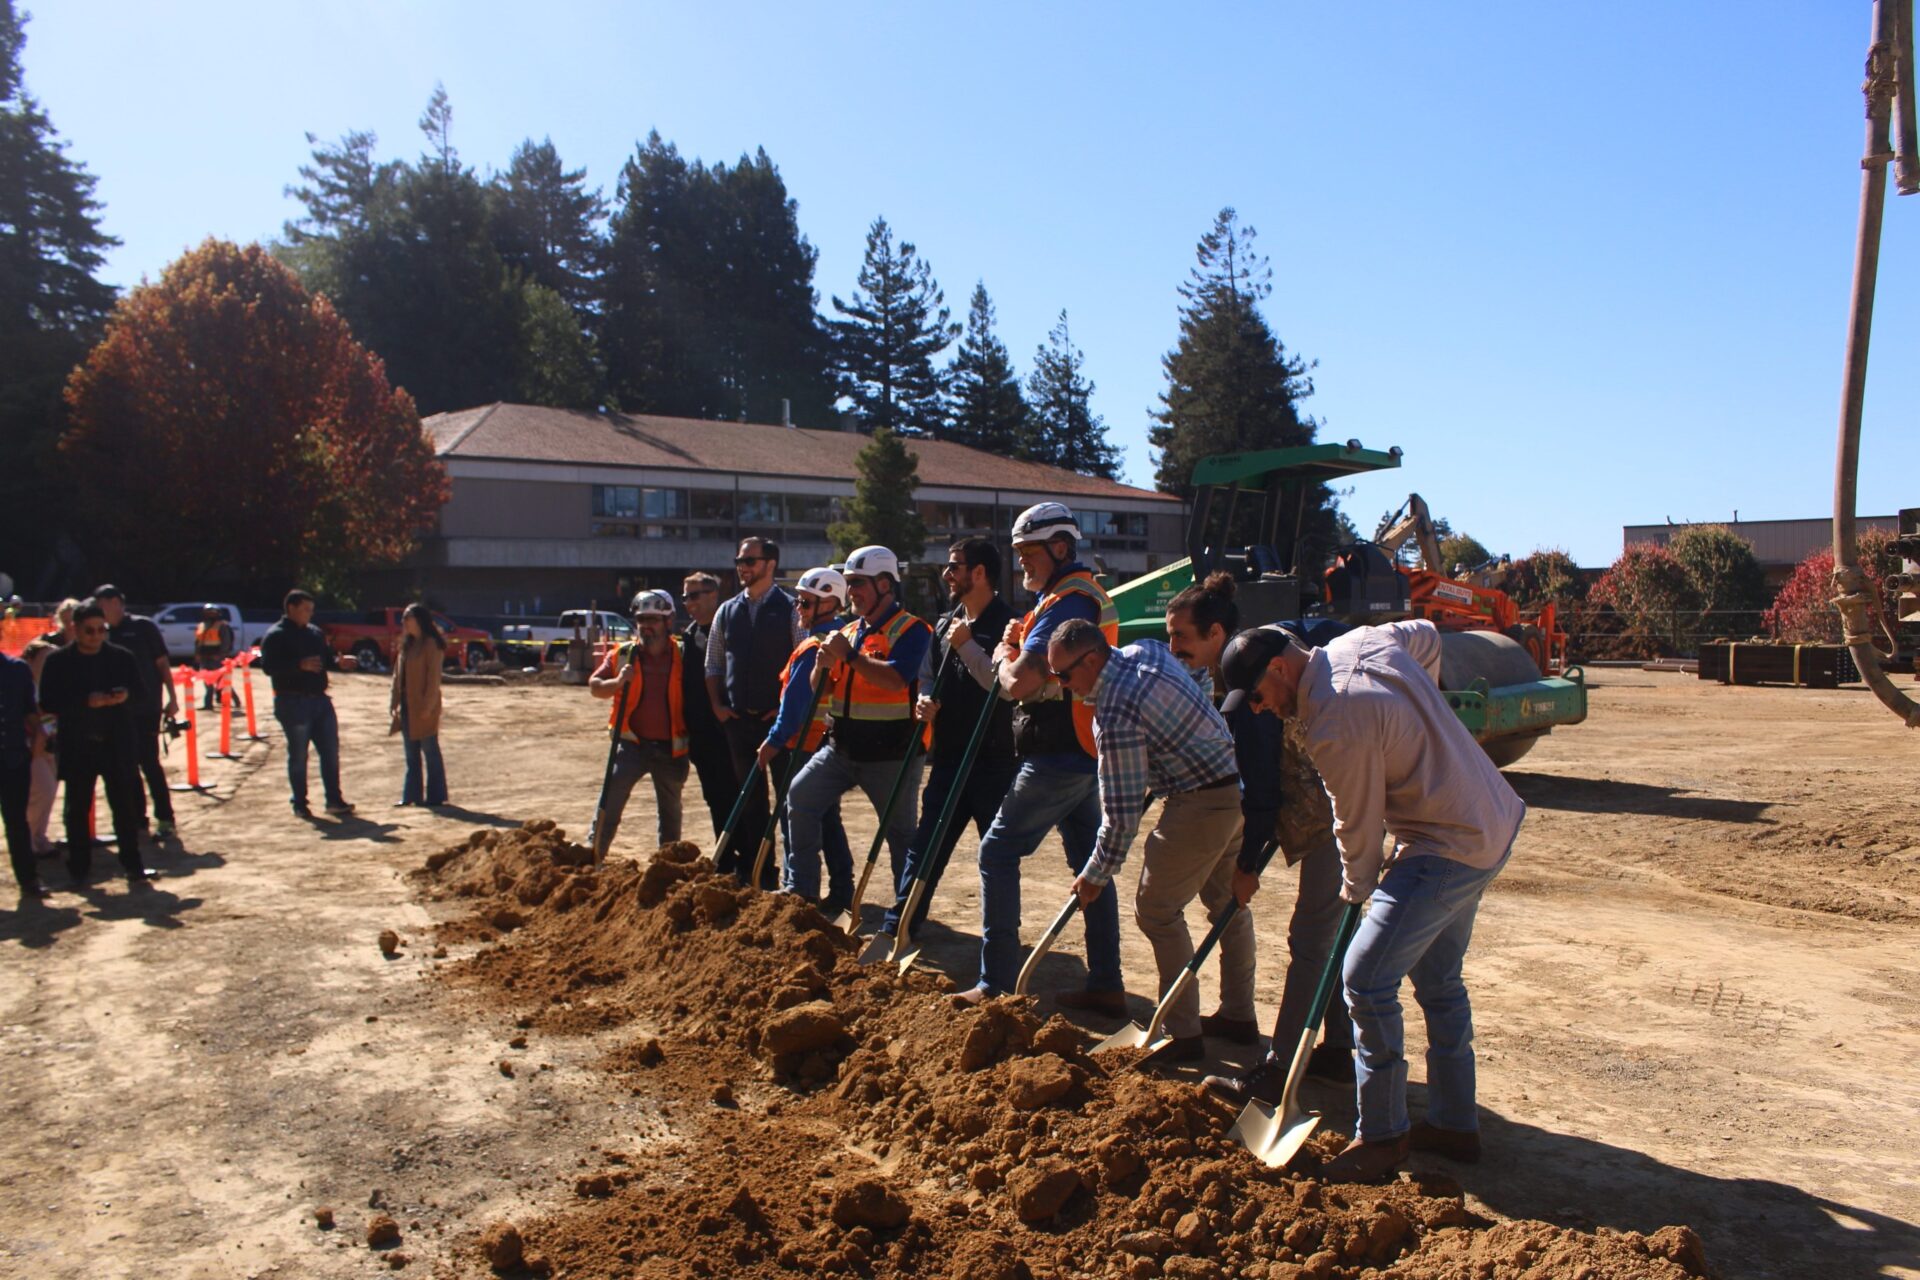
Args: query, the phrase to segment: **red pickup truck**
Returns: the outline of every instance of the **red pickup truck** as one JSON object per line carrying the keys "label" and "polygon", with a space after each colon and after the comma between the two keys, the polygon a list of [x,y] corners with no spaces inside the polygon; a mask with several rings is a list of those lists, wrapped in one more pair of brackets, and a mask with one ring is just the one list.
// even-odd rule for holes
{"label": "red pickup truck", "polygon": [[[403,606],[357,612],[325,613],[315,619],[335,652],[354,656],[361,671],[377,671],[391,668],[402,632]],[[492,637],[484,630],[456,625],[443,615],[435,613],[434,618],[447,641],[446,664],[455,669],[470,670],[479,663],[493,657]]]}

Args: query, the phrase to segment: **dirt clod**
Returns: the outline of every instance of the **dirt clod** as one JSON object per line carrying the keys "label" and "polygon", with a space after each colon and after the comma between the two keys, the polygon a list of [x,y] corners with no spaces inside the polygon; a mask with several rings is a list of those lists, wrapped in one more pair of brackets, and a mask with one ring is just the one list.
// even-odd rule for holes
{"label": "dirt clod", "polygon": [[385,929],[378,936],[378,945],[382,955],[391,958],[397,956],[401,944],[399,935],[393,929]]}
{"label": "dirt clod", "polygon": [[831,1004],[824,1001],[811,1001],[782,1011],[767,1021],[761,1040],[764,1050],[771,1054],[802,1054],[832,1046],[846,1034],[844,1023]]}
{"label": "dirt clod", "polygon": [[1070,1165],[1061,1160],[1048,1160],[1014,1170],[1008,1178],[1008,1190],[1012,1197],[1016,1213],[1023,1222],[1032,1223],[1046,1220],[1058,1212],[1081,1186],[1080,1174]]}
{"label": "dirt clod", "polygon": [[324,1230],[332,1230],[335,1225],[335,1217],[334,1210],[327,1206],[321,1206],[314,1209],[313,1214],[317,1228]]}
{"label": "dirt clod", "polygon": [[521,1265],[524,1253],[524,1242],[517,1228],[511,1224],[502,1221],[491,1224],[483,1233],[479,1242],[480,1253],[490,1266],[497,1271],[508,1271]]}
{"label": "dirt clod", "polygon": [[402,1237],[399,1223],[389,1215],[383,1213],[375,1216],[368,1223],[365,1234],[366,1242],[369,1248],[381,1248],[398,1244]]}
{"label": "dirt clod", "polygon": [[831,1217],[836,1224],[844,1228],[866,1227],[878,1230],[891,1230],[906,1222],[910,1212],[906,1200],[879,1180],[865,1177],[835,1191],[831,1205]]}

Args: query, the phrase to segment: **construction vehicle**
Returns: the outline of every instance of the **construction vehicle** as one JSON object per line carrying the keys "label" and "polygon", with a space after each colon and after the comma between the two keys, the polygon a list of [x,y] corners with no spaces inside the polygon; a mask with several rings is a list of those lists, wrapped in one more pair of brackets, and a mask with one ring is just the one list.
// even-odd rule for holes
{"label": "construction vehicle", "polygon": [[[1164,637],[1165,607],[1182,589],[1222,568],[1233,573],[1243,626],[1285,623],[1310,644],[1319,644],[1354,626],[1426,616],[1443,632],[1442,687],[1452,708],[1494,762],[1503,767],[1518,760],[1555,726],[1578,723],[1587,717],[1587,692],[1582,671],[1565,663],[1565,635],[1557,632],[1550,610],[1528,620],[1498,588],[1446,579],[1436,570],[1440,554],[1424,504],[1415,497],[1381,531],[1383,540],[1357,542],[1336,549],[1331,567],[1315,577],[1303,572],[1301,524],[1311,486],[1401,466],[1402,450],[1376,451],[1352,439],[1343,444],[1322,444],[1210,457],[1197,463],[1186,541],[1187,557],[1113,589],[1123,641]],[[1258,504],[1252,544],[1225,546],[1243,499]],[[1422,539],[1423,569],[1400,567],[1393,554],[1411,537]]]}

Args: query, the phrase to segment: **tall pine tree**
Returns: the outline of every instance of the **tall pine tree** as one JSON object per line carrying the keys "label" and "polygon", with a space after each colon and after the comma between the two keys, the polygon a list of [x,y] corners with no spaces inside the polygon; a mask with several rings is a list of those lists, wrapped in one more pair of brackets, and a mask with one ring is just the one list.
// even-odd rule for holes
{"label": "tall pine tree", "polygon": [[1119,477],[1120,451],[1107,440],[1104,421],[1090,408],[1094,384],[1084,375],[1084,354],[1071,343],[1067,312],[1063,309],[1046,342],[1036,350],[1034,366],[1027,383],[1027,397],[1031,410],[1027,438],[1018,455],[1080,473],[1114,479]]}
{"label": "tall pine tree", "polygon": [[802,425],[826,420],[834,399],[829,357],[812,284],[817,253],[798,231],[797,205],[764,149],[734,165],[690,163],[655,131],[621,171],[606,259],[601,337],[614,395],[624,407],[637,411],[692,417],[779,421],[783,399]]}
{"label": "tall pine tree", "polygon": [[491,221],[494,244],[504,263],[557,294],[583,316],[592,311],[597,293],[598,260],[601,248],[600,224],[608,208],[599,191],[585,188],[585,169],[567,170],[550,138],[536,144],[528,138],[515,150],[506,171],[494,177],[489,189],[494,203]]}
{"label": "tall pine tree", "polygon": [[863,264],[849,302],[834,295],[831,305],[844,319],[831,321],[843,396],[851,401],[863,431],[884,427],[907,435],[936,436],[941,422],[941,384],[933,361],[959,334],[928,264],[919,257],[913,242],[895,242],[887,221],[881,216],[869,227]]}
{"label": "tall pine tree", "polygon": [[856,456],[856,494],[846,509],[846,520],[829,525],[827,535],[843,555],[863,545],[884,545],[903,560],[917,560],[923,555],[928,533],[912,494],[919,485],[917,458],[895,432],[883,427],[875,429],[871,440]]}
{"label": "tall pine tree", "polygon": [[53,464],[53,448],[65,422],[60,393],[65,379],[101,332],[116,292],[96,278],[107,250],[119,242],[100,229],[94,177],[68,158],[47,114],[25,88],[22,55],[25,43],[24,20],[12,0],[0,0],[0,544],[6,561],[0,568],[16,577],[20,590],[41,595],[50,590],[55,533],[65,526],[72,491],[65,471]]}
{"label": "tall pine tree", "polygon": [[947,415],[941,438],[1006,457],[1021,457],[1029,411],[1007,349],[994,332],[995,310],[982,281],[974,289],[962,342],[946,374]]}
{"label": "tall pine tree", "polygon": [[[1229,207],[1220,211],[1212,228],[1200,239],[1190,280],[1181,286],[1180,336],[1176,348],[1162,359],[1168,384],[1147,436],[1159,454],[1155,485],[1164,492],[1188,495],[1194,463],[1209,455],[1312,444],[1319,423],[1300,412],[1299,403],[1312,394],[1311,363],[1287,353],[1258,310],[1271,291],[1271,269],[1255,247],[1256,233]],[[1303,567],[1313,567],[1335,540],[1332,493],[1323,485],[1315,485],[1307,497],[1303,520]]]}

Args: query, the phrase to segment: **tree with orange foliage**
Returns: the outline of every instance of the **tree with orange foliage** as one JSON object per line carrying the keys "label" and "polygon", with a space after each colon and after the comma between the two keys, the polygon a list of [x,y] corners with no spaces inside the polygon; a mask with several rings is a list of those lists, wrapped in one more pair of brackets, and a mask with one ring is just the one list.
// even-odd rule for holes
{"label": "tree with orange foliage", "polygon": [[[1833,552],[1825,546],[1804,558],[1780,589],[1762,622],[1771,637],[1787,642],[1840,644],[1843,638],[1839,615],[1832,605]],[[1897,647],[1891,619],[1897,616],[1896,591],[1888,589],[1888,575],[1901,573],[1901,557],[1890,549],[1894,535],[1880,530],[1866,530],[1857,535],[1857,558],[1872,590],[1872,615],[1881,634],[1875,637],[1876,646],[1889,653]]]}
{"label": "tree with orange foliage", "polygon": [[291,271],[259,247],[209,240],[167,267],[158,283],[135,288],[114,310],[105,337],[68,380],[70,424],[59,445],[78,492],[71,525],[100,571],[157,597],[203,594],[207,583],[233,584],[275,598],[292,582],[336,587],[354,570],[395,561],[408,552],[447,498],[447,481],[408,394],[389,385],[381,360],[361,346],[325,297],[309,294]]}

